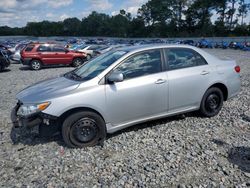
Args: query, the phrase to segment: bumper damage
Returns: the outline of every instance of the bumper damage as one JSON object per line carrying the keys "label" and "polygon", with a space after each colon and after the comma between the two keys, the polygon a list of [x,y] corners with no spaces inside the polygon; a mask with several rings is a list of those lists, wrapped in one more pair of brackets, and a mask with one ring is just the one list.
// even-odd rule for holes
{"label": "bumper damage", "polygon": [[20,106],[20,104],[17,104],[12,110],[11,114],[11,118],[14,128],[25,128],[30,129],[38,126],[39,128],[39,132],[40,136],[45,137],[50,137],[56,135],[60,130],[59,122],[58,118],[41,112],[34,114],[31,115],[26,117],[22,117],[17,115],[17,112]]}

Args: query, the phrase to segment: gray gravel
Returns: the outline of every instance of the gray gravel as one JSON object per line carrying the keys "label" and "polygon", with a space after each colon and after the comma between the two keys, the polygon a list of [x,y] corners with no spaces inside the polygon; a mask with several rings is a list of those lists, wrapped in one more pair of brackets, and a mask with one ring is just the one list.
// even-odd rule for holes
{"label": "gray gravel", "polygon": [[180,117],[168,118],[141,124],[109,136],[103,147],[98,147],[79,149],[69,149],[65,147],[60,137],[51,139],[39,138],[35,131],[21,131],[21,134],[11,138],[11,126],[9,115],[11,109],[15,104],[15,94],[27,86],[43,79],[64,73],[73,69],[68,67],[43,69],[37,72],[24,69],[20,64],[12,64],[9,71],[0,73],[0,118],[0,187],[120,187],[238,187],[245,187],[250,186],[250,61],[250,53],[231,50],[207,50],[211,53],[223,58],[235,59],[242,68],[242,90],[239,96],[225,103],[222,112],[215,118],[201,118],[192,113],[186,115],[186,118]]}

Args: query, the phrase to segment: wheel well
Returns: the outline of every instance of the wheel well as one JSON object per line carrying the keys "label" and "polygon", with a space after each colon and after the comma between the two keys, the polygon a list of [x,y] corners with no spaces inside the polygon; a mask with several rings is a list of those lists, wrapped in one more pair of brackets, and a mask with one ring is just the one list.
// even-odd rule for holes
{"label": "wheel well", "polygon": [[80,57],[75,57],[72,59],[72,63],[75,61],[73,60],[80,59],[82,61],[84,60]]}
{"label": "wheel well", "polygon": [[218,88],[222,91],[224,100],[225,102],[228,98],[228,90],[226,86],[224,84],[220,83],[217,83],[213,85],[209,88],[215,87]]}
{"label": "wheel well", "polygon": [[97,111],[93,109],[85,107],[81,107],[77,108],[71,109],[65,112],[61,115],[59,119],[60,119],[60,123],[62,124],[67,117],[74,113],[82,111],[90,111],[95,113],[99,115],[104,121],[105,123],[105,120],[101,114]]}
{"label": "wheel well", "polygon": [[30,64],[33,60],[37,60],[38,61],[43,65],[43,62],[38,58],[33,58],[30,60]]}

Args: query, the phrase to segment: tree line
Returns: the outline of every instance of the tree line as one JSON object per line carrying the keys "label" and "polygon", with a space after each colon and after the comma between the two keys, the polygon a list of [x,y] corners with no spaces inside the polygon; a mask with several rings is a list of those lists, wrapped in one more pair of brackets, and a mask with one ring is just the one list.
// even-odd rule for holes
{"label": "tree line", "polygon": [[46,21],[38,22],[29,22],[24,28],[11,28],[7,26],[0,27],[0,35],[17,35],[40,36],[94,36],[117,37],[195,37],[246,36],[250,36],[250,23],[245,23],[250,9],[250,4],[245,1],[247,0],[150,0],[140,7],[136,16],[132,17],[131,13],[121,10],[118,15],[112,16],[94,11],[88,16],[80,20],[77,18],[68,18],[63,21],[55,22]]}

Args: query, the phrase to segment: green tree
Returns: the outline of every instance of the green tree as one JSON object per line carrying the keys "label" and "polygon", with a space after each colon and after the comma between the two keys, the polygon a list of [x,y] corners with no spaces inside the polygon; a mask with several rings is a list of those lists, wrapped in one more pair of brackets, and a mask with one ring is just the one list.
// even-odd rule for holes
{"label": "green tree", "polygon": [[215,0],[205,0],[207,1],[201,0],[195,0],[188,9],[185,14],[186,16],[186,27],[188,27],[188,29],[194,33],[199,36],[209,36],[213,35],[213,29],[211,20],[212,12],[215,8]]}
{"label": "green tree", "polygon": [[239,0],[228,0],[229,4],[228,10],[227,13],[227,23],[230,31],[231,30],[232,30],[234,26],[238,21],[237,19],[233,19],[236,17],[234,17],[236,12],[236,5]]}
{"label": "green tree", "polygon": [[77,18],[68,18],[64,20],[63,23],[63,32],[65,36],[75,36],[80,35],[81,31],[80,33],[81,29],[81,21]]}
{"label": "green tree", "polygon": [[109,25],[111,32],[109,35],[116,37],[127,37],[128,35],[128,31],[130,23],[131,16],[132,15],[125,12],[127,11],[121,9],[120,14],[113,16],[110,20],[110,25]]}
{"label": "green tree", "polygon": [[90,15],[82,20],[81,27],[82,35],[85,36],[109,36],[109,35],[111,32],[109,25],[111,19],[110,16],[102,13],[98,13],[94,11],[90,14]]}
{"label": "green tree", "polygon": [[247,14],[250,8],[250,4],[245,2],[245,0],[240,0],[239,3],[238,13],[237,15],[239,19],[240,17],[241,21],[241,25],[243,26],[244,22],[244,20],[247,16]]}
{"label": "green tree", "polygon": [[217,0],[215,6],[216,4],[216,8],[215,8],[217,12],[217,15],[219,15],[218,20],[222,25],[225,25],[226,12],[227,8],[228,0]]}

